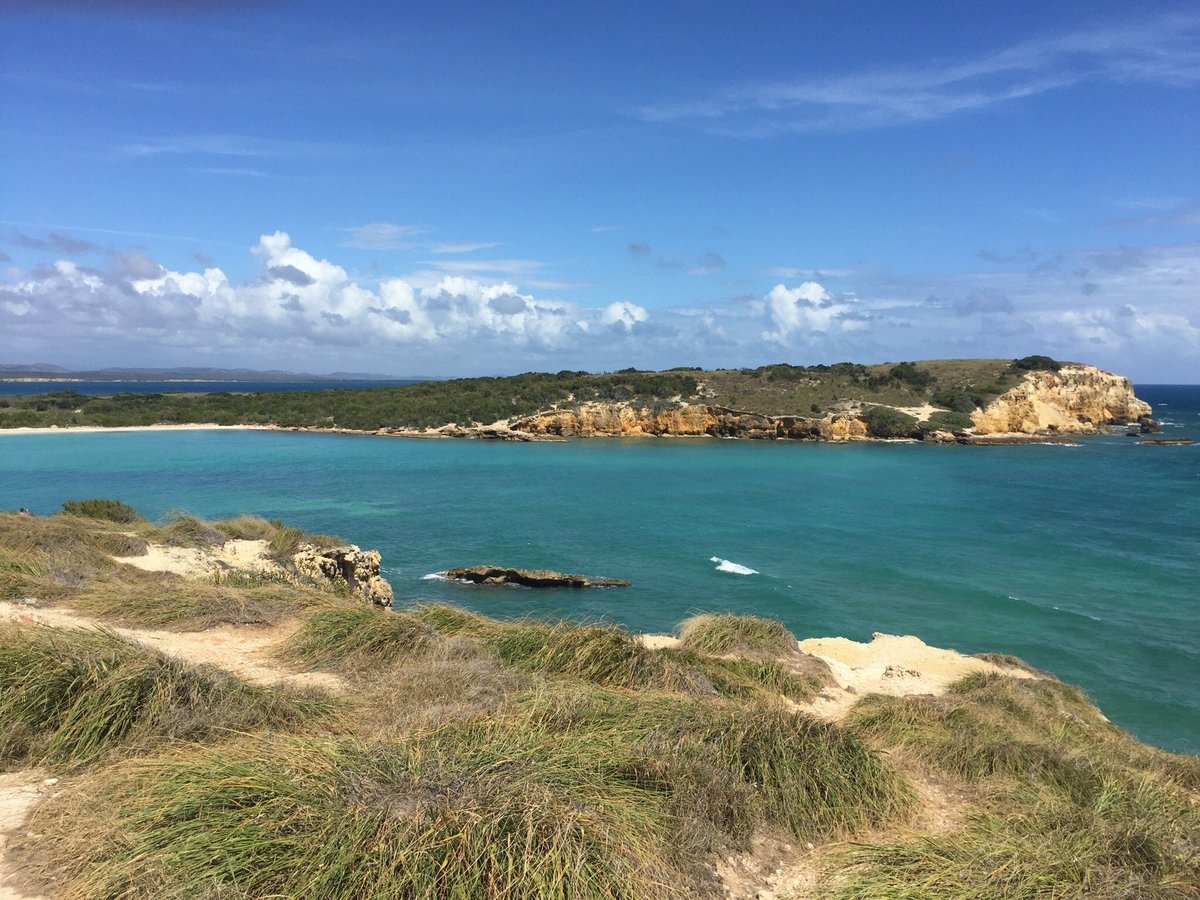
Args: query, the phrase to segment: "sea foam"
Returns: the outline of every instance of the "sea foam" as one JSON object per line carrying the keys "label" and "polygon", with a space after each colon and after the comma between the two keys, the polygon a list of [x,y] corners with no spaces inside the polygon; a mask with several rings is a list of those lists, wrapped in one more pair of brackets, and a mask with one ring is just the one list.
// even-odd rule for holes
{"label": "sea foam", "polygon": [[740,575],[752,575],[759,574],[758,571],[728,560],[713,556],[710,561],[718,563],[715,570]]}

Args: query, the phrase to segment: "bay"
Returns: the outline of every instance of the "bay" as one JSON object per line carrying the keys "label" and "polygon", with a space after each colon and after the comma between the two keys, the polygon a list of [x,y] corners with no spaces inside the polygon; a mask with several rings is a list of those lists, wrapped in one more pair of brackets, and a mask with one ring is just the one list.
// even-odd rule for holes
{"label": "bay", "polygon": [[[1111,719],[1145,740],[1172,750],[1200,752],[1200,446],[1143,446],[1123,434],[1081,439],[1074,445],[975,447],[875,444],[836,445],[702,440],[609,440],[520,444],[238,431],[0,434],[0,508],[53,513],[64,499],[102,496],[123,499],[154,519],[179,509],[210,518],[252,512],[380,549],[399,605],[423,599],[455,602],[497,617],[528,615],[615,620],[637,630],[668,631],[694,611],[727,610],[779,617],[800,637],[834,635],[868,641],[874,631],[918,635],[929,643],[969,652],[1010,652],[1085,689]],[[423,579],[430,573],[475,562],[536,567],[631,579],[633,587],[586,592],[486,589]],[[1200,437],[1200,387],[1140,386],[1168,435]],[[719,571],[714,556],[758,571],[748,576]]]}

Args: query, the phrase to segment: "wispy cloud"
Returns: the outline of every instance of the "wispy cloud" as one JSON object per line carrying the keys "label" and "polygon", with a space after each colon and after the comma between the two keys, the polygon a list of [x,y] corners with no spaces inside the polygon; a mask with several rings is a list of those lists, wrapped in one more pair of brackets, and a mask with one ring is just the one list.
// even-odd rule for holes
{"label": "wispy cloud", "polygon": [[436,243],[430,248],[432,252],[440,254],[455,254],[476,252],[480,250],[495,248],[502,244],[499,242],[448,242],[446,243]]}
{"label": "wispy cloud", "polygon": [[517,277],[528,276],[545,268],[548,264],[542,261],[527,259],[446,259],[430,261],[423,263],[446,273],[494,277],[494,276]]}
{"label": "wispy cloud", "polygon": [[1087,82],[1118,83],[1148,83],[1192,87],[1200,82],[1200,16],[1189,13],[1161,16],[1137,22],[1027,41],[972,59],[917,68],[860,71],[833,78],[802,79],[731,87],[709,96],[678,103],[653,103],[634,111],[644,121],[682,124],[717,134],[747,138],[761,138],[783,133],[866,130],[935,120],[1016,101]]}
{"label": "wispy cloud", "polygon": [[360,249],[383,250],[393,250],[402,249],[412,246],[409,238],[429,231],[427,227],[418,225],[377,222],[343,229],[349,236],[342,242],[343,246]]}
{"label": "wispy cloud", "polygon": [[137,139],[124,144],[120,149],[123,154],[134,157],[151,157],[168,155],[189,156],[206,156],[248,158],[293,158],[329,155],[345,149],[334,144],[319,142],[262,137],[236,134],[198,134]]}
{"label": "wispy cloud", "polygon": [[1146,212],[1141,215],[1115,220],[1107,224],[1129,228],[1159,226],[1200,225],[1200,202],[1192,202],[1165,208],[1157,208],[1149,207],[1150,211]]}
{"label": "wispy cloud", "polygon": [[619,225],[598,225],[589,229],[591,233],[606,233],[620,230],[623,227]]}

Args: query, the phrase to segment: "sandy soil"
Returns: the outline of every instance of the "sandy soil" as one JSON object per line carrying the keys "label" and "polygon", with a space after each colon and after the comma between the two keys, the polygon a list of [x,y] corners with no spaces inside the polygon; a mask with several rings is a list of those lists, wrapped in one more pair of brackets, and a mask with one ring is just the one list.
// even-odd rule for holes
{"label": "sandy soil", "polygon": [[914,417],[919,421],[923,421],[936,412],[945,411],[944,408],[936,407],[927,403],[919,406],[907,407],[894,407],[898,410]]}
{"label": "sandy soil", "polygon": [[915,636],[900,636],[875,633],[871,642],[863,643],[840,637],[807,639],[799,642],[801,651],[822,659],[829,665],[836,682],[836,687],[828,689],[806,706],[807,711],[833,721],[840,721],[863,695],[874,693],[897,696],[943,693],[955,681],[973,672],[989,672],[1018,677],[1032,677],[1029,673],[1016,669],[1002,668],[992,663],[951,650],[929,646]]}
{"label": "sandy soil", "polygon": [[269,654],[299,627],[300,622],[290,621],[274,626],[244,626],[222,625],[198,632],[179,632],[115,627],[67,608],[41,608],[32,604],[0,601],[0,621],[11,620],[54,628],[76,628],[105,627],[124,637],[188,662],[216,666],[257,684],[317,687],[336,692],[344,690],[346,685],[338,676],[319,672],[290,672],[274,662]]}
{"label": "sandy soil", "polygon": [[144,555],[125,557],[112,557],[116,561],[148,571],[175,573],[186,578],[201,579],[232,570],[273,573],[282,573],[282,568],[269,557],[267,541],[262,540],[229,540],[219,547],[204,549],[167,546],[151,543]]}
{"label": "sandy soil", "polygon": [[28,883],[24,872],[7,853],[9,842],[23,834],[25,824],[34,805],[44,796],[53,790],[58,780],[49,777],[43,769],[27,769],[0,775],[0,900],[44,900]]}
{"label": "sandy soil", "polygon": [[[841,721],[861,697],[871,693],[899,696],[941,694],[955,681],[973,672],[989,672],[1024,678],[1035,677],[1023,670],[999,667],[992,663],[951,650],[929,646],[915,636],[899,636],[876,633],[869,644],[840,637],[806,639],[798,642],[799,650],[827,662],[836,681],[810,703],[797,705],[800,709],[831,721]],[[679,640],[671,635],[647,634],[639,636],[642,644],[651,650],[679,646]]]}

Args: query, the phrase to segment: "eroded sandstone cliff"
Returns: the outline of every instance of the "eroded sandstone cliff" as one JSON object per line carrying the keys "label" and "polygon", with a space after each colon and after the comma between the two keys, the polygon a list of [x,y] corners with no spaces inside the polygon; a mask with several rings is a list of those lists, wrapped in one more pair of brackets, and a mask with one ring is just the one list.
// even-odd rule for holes
{"label": "eroded sandstone cliff", "polygon": [[[570,408],[545,411],[508,423],[508,434],[545,438],[658,436],[812,440],[840,442],[871,439],[870,433],[858,403],[850,400],[840,402],[838,411],[814,416],[771,416],[709,404],[668,403],[644,405],[621,402],[586,402]],[[1090,433],[1107,424],[1139,421],[1150,414],[1150,406],[1136,397],[1129,379],[1086,365],[1065,365],[1058,371],[1034,371],[1026,374],[1023,381],[972,415],[976,436],[1014,435],[1035,436]],[[930,436],[940,440],[970,440],[944,431]]]}
{"label": "eroded sandstone cliff", "polygon": [[1099,427],[1115,423],[1136,422],[1151,414],[1151,406],[1136,397],[1130,379],[1086,365],[1065,365],[1058,371],[1035,371],[1027,373],[1022,383],[1012,388],[972,415],[977,435],[1013,433],[1030,435],[1051,432],[1074,434],[1094,433]]}

